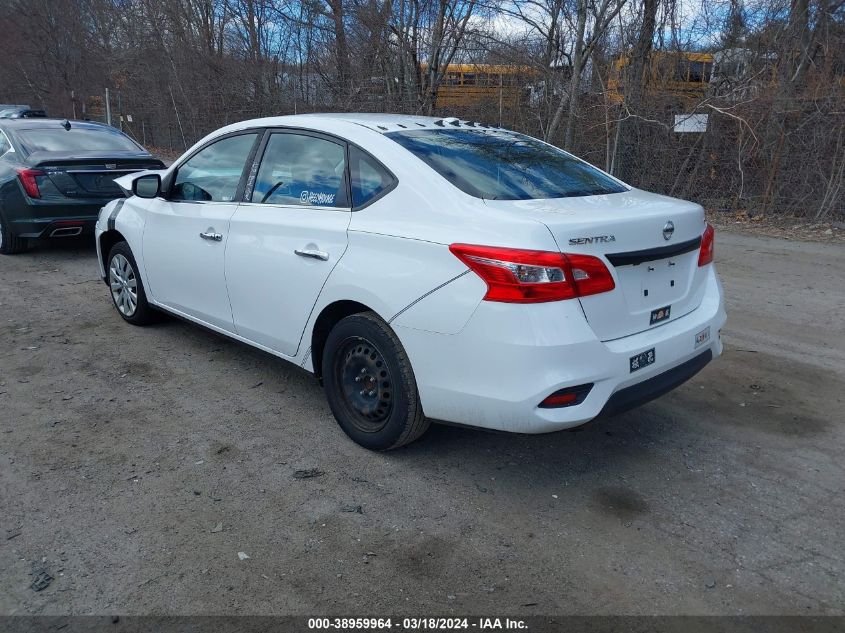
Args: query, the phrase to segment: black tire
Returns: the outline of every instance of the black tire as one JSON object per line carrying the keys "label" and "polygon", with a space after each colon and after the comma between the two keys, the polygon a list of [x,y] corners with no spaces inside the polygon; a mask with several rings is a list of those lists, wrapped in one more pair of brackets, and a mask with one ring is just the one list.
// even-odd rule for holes
{"label": "black tire", "polygon": [[[109,252],[106,262],[106,278],[109,289],[109,294],[115,307],[122,318],[129,323],[140,326],[156,322],[156,313],[148,304],[143,283],[138,272],[138,267],[131,250],[129,246],[124,240],[114,245]],[[128,291],[129,297],[134,298],[134,309],[129,309],[132,303],[126,295]],[[120,298],[120,287],[124,290],[124,300]],[[135,292],[134,296],[130,293],[133,282]]]}
{"label": "black tire", "polygon": [[349,437],[361,446],[373,450],[387,450],[399,447],[418,439],[429,428],[429,422],[424,416],[413,372],[407,355],[396,335],[385,322],[372,312],[365,312],[346,317],[337,323],[331,331],[325,343],[322,360],[322,372],[325,391],[331,409],[340,426]]}
{"label": "black tire", "polygon": [[0,253],[7,255],[15,254],[23,252],[27,250],[30,242],[25,238],[18,237],[11,232],[11,227],[4,219],[2,213],[0,213]]}

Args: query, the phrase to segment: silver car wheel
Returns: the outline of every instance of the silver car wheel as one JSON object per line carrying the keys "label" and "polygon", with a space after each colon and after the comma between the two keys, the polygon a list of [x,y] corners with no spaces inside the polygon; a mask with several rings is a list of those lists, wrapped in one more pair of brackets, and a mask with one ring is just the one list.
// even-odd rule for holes
{"label": "silver car wheel", "polygon": [[112,297],[116,306],[124,317],[133,317],[137,307],[137,280],[135,272],[129,260],[123,255],[119,253],[112,258],[109,268],[109,281]]}

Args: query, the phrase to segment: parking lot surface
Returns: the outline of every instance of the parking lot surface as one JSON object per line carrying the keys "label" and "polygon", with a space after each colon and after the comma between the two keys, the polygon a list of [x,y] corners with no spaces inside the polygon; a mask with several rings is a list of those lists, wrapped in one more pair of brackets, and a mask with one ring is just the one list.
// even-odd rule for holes
{"label": "parking lot surface", "polygon": [[[373,454],[349,441],[334,422],[317,382],[282,361],[173,318],[145,329],[121,321],[96,273],[95,252],[88,242],[43,245],[22,256],[0,258],[0,614],[446,614],[845,614],[845,459],[845,247],[717,233],[717,263],[729,301],[724,356],[678,390],[637,410],[565,433],[519,437],[436,425],[421,441],[393,453]],[[42,570],[53,579],[39,592],[30,585]]]}

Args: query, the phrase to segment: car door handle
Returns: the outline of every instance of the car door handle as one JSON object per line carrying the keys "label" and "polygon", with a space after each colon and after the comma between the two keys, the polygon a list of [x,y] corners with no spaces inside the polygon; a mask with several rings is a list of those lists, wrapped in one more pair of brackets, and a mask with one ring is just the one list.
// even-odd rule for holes
{"label": "car door handle", "polygon": [[219,242],[222,241],[223,237],[222,233],[218,233],[211,231],[203,232],[199,233],[199,235],[202,239]]}
{"label": "car door handle", "polygon": [[329,258],[329,253],[323,251],[312,249],[297,249],[293,252],[299,256],[317,259],[323,261],[327,261]]}

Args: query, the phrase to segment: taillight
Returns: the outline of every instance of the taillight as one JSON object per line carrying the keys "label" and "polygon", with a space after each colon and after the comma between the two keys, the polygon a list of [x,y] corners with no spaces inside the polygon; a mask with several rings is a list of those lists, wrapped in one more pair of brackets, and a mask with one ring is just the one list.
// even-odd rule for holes
{"label": "taillight", "polygon": [[712,263],[714,258],[714,229],[711,225],[707,224],[704,232],[702,236],[698,262],[699,267]]}
{"label": "taillight", "polygon": [[40,198],[41,194],[36,179],[37,176],[42,176],[45,172],[39,170],[24,168],[16,168],[15,170],[27,196],[31,198]]}
{"label": "taillight", "polygon": [[606,292],[614,289],[615,283],[608,269],[599,258],[587,255],[577,254],[565,254],[564,256],[571,268],[572,278],[577,289],[578,296],[586,296]]}
{"label": "taillight", "polygon": [[485,281],[489,289],[483,299],[490,301],[517,303],[536,303],[575,298],[612,290],[615,286],[612,276],[602,261],[595,257],[586,255],[463,244],[452,244],[449,250]]}

